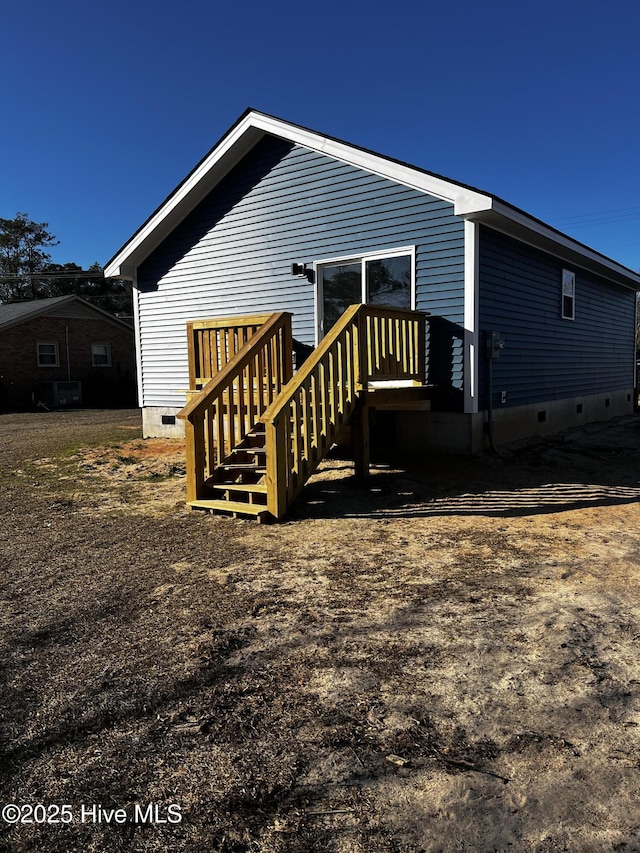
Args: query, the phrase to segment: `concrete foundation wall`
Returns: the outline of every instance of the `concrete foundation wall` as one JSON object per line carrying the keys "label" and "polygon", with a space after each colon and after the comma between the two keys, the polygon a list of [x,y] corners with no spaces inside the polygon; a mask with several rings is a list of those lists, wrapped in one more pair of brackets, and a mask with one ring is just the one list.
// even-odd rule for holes
{"label": "concrete foundation wall", "polygon": [[[632,413],[634,406],[634,388],[627,390],[544,402],[514,407],[494,409],[494,442],[498,445],[531,437],[548,435],[573,427]],[[488,413],[482,412],[473,415],[441,412],[407,412],[397,414],[396,439],[397,447],[419,453],[432,453],[441,452],[467,454],[481,452],[489,446],[485,428]]]}
{"label": "concrete foundation wall", "polygon": [[496,445],[533,436],[543,436],[566,429],[598,421],[605,421],[615,417],[632,413],[634,408],[634,390],[631,386],[628,390],[608,392],[562,400],[549,401],[510,408],[494,408],[494,438]]}
{"label": "concrete foundation wall", "polygon": [[[184,438],[185,432],[184,425],[184,421],[177,418],[177,414],[181,409],[181,407],[142,407],[143,438],[159,437],[176,438]],[[163,423],[163,417],[167,420],[175,417],[175,423]]]}
{"label": "concrete foundation wall", "polygon": [[434,412],[415,411],[417,412],[398,412],[396,416],[396,431],[395,440],[397,449],[403,451],[429,454],[438,452],[464,454],[472,453],[472,416],[460,413]]}
{"label": "concrete foundation wall", "polygon": [[[634,388],[628,390],[525,405],[494,409],[494,442],[498,445],[531,437],[548,435],[573,427],[632,413],[634,408]],[[472,415],[459,413],[412,411],[396,413],[395,441],[397,448],[418,453],[435,453],[439,452],[463,454],[479,453],[489,447],[486,432],[487,412],[482,412]],[[142,411],[144,437],[161,437],[184,438],[184,422],[176,417],[180,407],[144,407]],[[163,415],[166,420],[175,416],[175,424],[163,423]]]}

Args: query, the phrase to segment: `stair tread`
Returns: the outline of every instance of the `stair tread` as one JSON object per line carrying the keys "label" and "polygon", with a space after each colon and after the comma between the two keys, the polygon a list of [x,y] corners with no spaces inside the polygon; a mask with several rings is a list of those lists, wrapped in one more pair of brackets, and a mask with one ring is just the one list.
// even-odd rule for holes
{"label": "stair tread", "polygon": [[264,464],[248,463],[223,463],[215,467],[218,469],[233,470],[237,469],[248,471],[264,472],[266,469]]}
{"label": "stair tread", "polygon": [[250,453],[266,453],[266,447],[236,447],[232,449],[231,453],[239,453],[243,452]]}
{"label": "stair tread", "polygon": [[267,485],[263,483],[250,484],[244,483],[211,483],[209,487],[226,491],[230,491],[253,492],[257,494],[267,494]]}
{"label": "stair tread", "polygon": [[195,508],[220,510],[232,513],[255,515],[259,515],[267,511],[267,507],[263,505],[234,501],[229,501],[221,499],[198,499],[200,500],[189,501],[188,505]]}

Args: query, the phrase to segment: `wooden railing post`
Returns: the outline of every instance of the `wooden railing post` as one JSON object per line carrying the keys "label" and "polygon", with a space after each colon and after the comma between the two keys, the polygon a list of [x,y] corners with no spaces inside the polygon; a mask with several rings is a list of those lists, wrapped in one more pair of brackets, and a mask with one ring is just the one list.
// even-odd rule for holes
{"label": "wooden railing post", "polygon": [[287,508],[287,452],[286,441],[287,435],[282,413],[272,421],[267,421],[265,426],[266,432],[266,478],[268,499],[267,510],[276,520],[283,517]]}
{"label": "wooden railing post", "polygon": [[369,408],[366,404],[359,402],[356,407],[352,420],[352,443],[354,454],[354,473],[356,480],[363,482],[368,478],[370,465],[370,439]]}
{"label": "wooden railing post", "polygon": [[187,477],[187,501],[197,500],[203,496],[205,477],[205,452],[204,415],[185,420],[185,428],[186,448],[185,446]]}
{"label": "wooden railing post", "polygon": [[197,346],[193,327],[193,323],[189,322],[187,326],[188,354],[188,363],[189,385],[190,389],[195,390],[196,386],[196,377],[197,373],[196,362],[196,350]]}
{"label": "wooden railing post", "polygon": [[368,317],[364,311],[360,311],[356,314],[355,321],[356,345],[354,348],[354,378],[356,387],[365,389],[368,381],[369,367],[369,358],[370,342]]}
{"label": "wooden railing post", "polygon": [[417,357],[418,361],[417,367],[419,384],[425,384],[426,380],[426,315],[421,313],[416,322],[417,327],[418,347]]}
{"label": "wooden railing post", "polygon": [[283,351],[282,356],[284,363],[282,366],[283,386],[289,382],[293,375],[293,341],[291,324],[286,324],[283,328],[282,332],[283,340]]}

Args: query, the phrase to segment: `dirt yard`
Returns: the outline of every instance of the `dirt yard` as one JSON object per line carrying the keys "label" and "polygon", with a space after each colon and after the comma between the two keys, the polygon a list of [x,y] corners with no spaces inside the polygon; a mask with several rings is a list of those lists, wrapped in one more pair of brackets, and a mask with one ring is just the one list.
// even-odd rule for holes
{"label": "dirt yard", "polygon": [[354,486],[348,461],[327,461],[285,524],[270,526],[187,511],[184,507],[184,458],[181,443],[141,439],[138,412],[79,412],[0,416],[0,808],[0,850],[43,853],[154,851],[201,853],[416,853],[420,851],[640,851],[640,416],[574,431],[560,438],[512,448],[503,458],[401,460],[375,466],[367,489]]}

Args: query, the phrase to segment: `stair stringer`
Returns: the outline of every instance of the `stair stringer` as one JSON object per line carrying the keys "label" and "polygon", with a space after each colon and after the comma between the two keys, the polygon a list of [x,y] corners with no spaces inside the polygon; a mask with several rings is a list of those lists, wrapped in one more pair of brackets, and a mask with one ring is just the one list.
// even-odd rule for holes
{"label": "stair stringer", "polygon": [[347,309],[338,322],[313,352],[259,420],[265,423],[267,504],[269,513],[276,519],[282,518],[303,487],[335,442],[341,428],[348,423],[356,409],[362,387],[363,341],[360,322],[363,306],[355,305]]}

